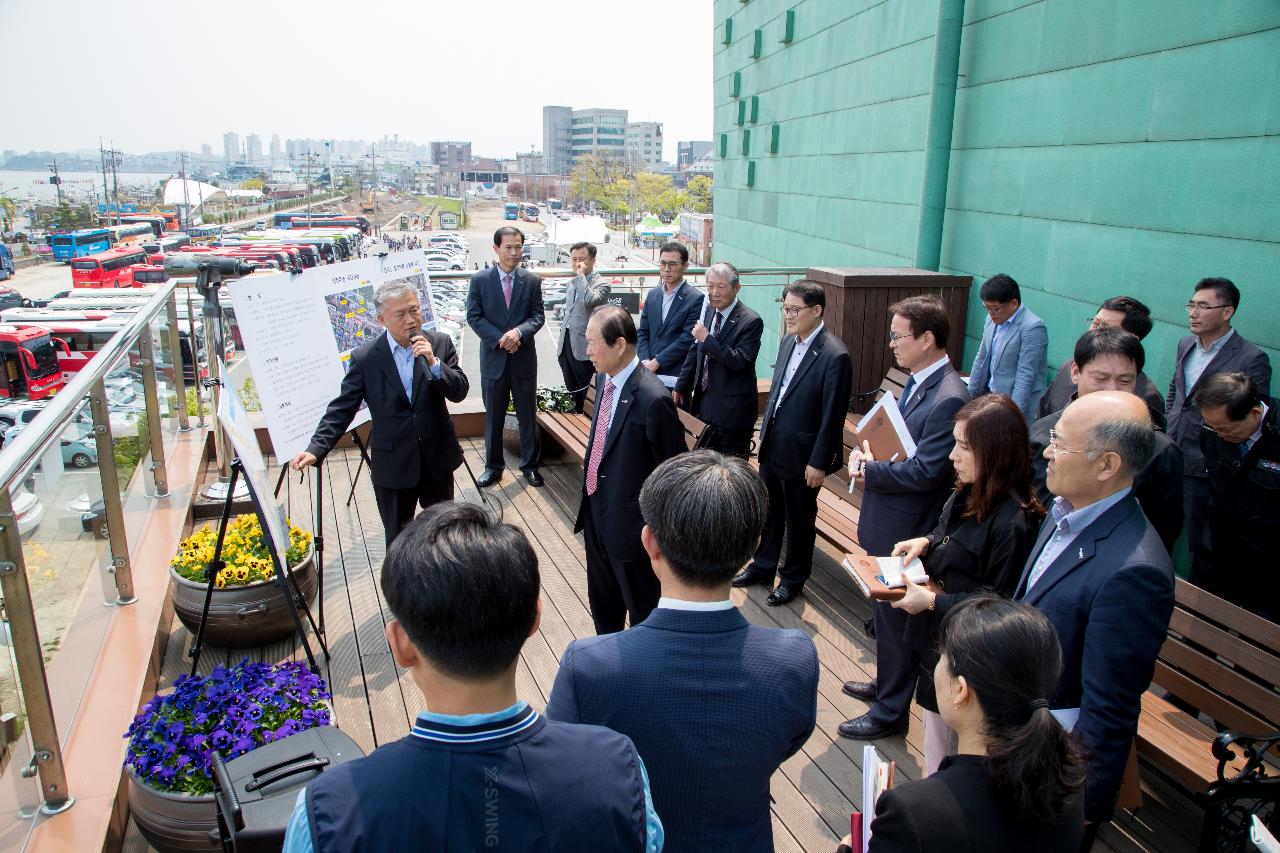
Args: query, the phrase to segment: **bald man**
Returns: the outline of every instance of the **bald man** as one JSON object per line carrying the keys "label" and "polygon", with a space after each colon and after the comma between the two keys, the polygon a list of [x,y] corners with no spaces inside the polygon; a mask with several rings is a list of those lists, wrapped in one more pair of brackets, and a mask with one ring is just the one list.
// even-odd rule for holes
{"label": "bald man", "polygon": [[1174,578],[1169,555],[1132,493],[1135,475],[1150,461],[1155,441],[1146,402],[1131,393],[1102,390],[1079,398],[1065,409],[1045,448],[1048,489],[1056,496],[1014,596],[1042,610],[1056,627],[1063,652],[1063,671],[1057,687],[1047,699],[1056,718],[1077,735],[1091,756],[1086,795],[1086,816],[1092,832],[1111,817],[1138,721],[1141,697],[1151,681],[1157,654],[1164,642],[1174,602]]}

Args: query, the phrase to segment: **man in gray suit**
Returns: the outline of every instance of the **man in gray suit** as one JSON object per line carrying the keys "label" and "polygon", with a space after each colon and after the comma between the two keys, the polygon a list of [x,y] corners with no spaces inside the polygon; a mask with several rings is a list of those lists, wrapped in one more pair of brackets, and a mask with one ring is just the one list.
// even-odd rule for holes
{"label": "man in gray suit", "polygon": [[1265,395],[1270,387],[1272,373],[1268,356],[1258,347],[1240,336],[1230,325],[1239,305],[1240,293],[1234,283],[1225,278],[1205,278],[1198,282],[1187,308],[1191,333],[1178,343],[1174,371],[1166,402],[1168,435],[1182,450],[1185,470],[1184,491],[1185,527],[1192,556],[1191,581],[1200,587],[1211,586],[1210,563],[1206,556],[1210,547],[1206,509],[1210,499],[1210,487],[1200,439],[1203,423],[1200,411],[1193,401],[1204,381],[1215,374],[1240,371],[1248,375]]}
{"label": "man in gray suit", "polygon": [[1029,422],[1035,419],[1041,397],[1047,385],[1046,376],[1047,331],[1043,321],[1021,304],[1018,284],[1008,275],[1002,273],[991,277],[980,288],[980,297],[988,314],[981,343],[973,363],[969,379],[969,393],[973,398],[989,392],[1003,393],[1011,397]]}
{"label": "man in gray suit", "polygon": [[533,337],[545,321],[540,277],[520,266],[525,235],[517,228],[505,225],[496,230],[494,236],[495,266],[472,275],[467,303],[467,322],[480,340],[480,372],[485,415],[485,470],[477,482],[483,488],[500,482],[505,466],[502,443],[502,431],[509,401],[513,400],[520,431],[521,458],[520,467],[529,485],[540,487],[545,483],[540,475],[536,425],[536,392],[537,370],[536,346]]}
{"label": "man in gray suit", "polygon": [[566,388],[573,396],[575,402],[574,413],[583,413],[587,389],[595,375],[595,370],[587,354],[585,331],[589,317],[594,310],[607,302],[610,294],[610,286],[593,270],[598,248],[590,242],[578,242],[571,247],[570,260],[576,276],[567,286],[564,312],[559,342],[557,346],[558,358]]}

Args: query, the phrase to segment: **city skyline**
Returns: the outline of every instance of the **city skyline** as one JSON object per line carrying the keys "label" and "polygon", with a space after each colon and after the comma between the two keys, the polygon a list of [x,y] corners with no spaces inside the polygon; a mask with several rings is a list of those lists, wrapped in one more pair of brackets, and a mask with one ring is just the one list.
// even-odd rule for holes
{"label": "city skyline", "polygon": [[[661,160],[675,162],[675,140],[712,137],[711,6],[687,14],[688,4],[655,0],[640,14],[630,5],[559,0],[549,9],[509,0],[417,8],[374,2],[355,17],[343,3],[321,0],[303,17],[290,8],[229,0],[212,15],[207,7],[166,7],[165,31],[192,40],[196,57],[207,44],[209,62],[194,61],[201,77],[215,73],[219,83],[210,91],[239,93],[234,98],[218,96],[216,108],[193,89],[186,71],[149,76],[145,101],[165,105],[163,120],[140,120],[137,110],[121,109],[121,97],[79,100],[75,109],[41,112],[37,120],[8,122],[0,147],[18,152],[95,150],[99,135],[124,152],[184,150],[197,155],[207,144],[216,158],[222,151],[222,134],[234,128],[241,140],[256,133],[265,156],[270,138],[377,139],[392,133],[427,144],[435,140],[470,140],[477,155],[506,158],[541,147],[543,105],[564,104],[625,108],[632,116],[663,123],[665,142]],[[33,36],[10,40],[8,57],[16,67],[41,68],[41,91],[70,90],[101,72],[86,53],[73,53],[66,62],[48,63],[45,40],[35,36],[48,30],[48,8],[20,0],[0,5],[0,31]],[[71,0],[59,9],[59,39],[62,44],[127,43],[155,11],[135,0],[105,6]],[[276,51],[247,51],[234,61],[213,61],[222,45],[259,44],[260,34],[287,34],[288,43],[312,46],[338,72],[325,76],[324,86],[305,95],[314,103],[286,107],[297,88],[296,59],[275,59]],[[609,42],[624,32],[629,46],[643,45],[639,60],[621,61]],[[395,50],[397,33],[453,34]],[[492,62],[495,39],[510,43],[505,62]],[[278,74],[272,68],[280,62],[293,71]],[[340,39],[331,22],[342,19]]]}

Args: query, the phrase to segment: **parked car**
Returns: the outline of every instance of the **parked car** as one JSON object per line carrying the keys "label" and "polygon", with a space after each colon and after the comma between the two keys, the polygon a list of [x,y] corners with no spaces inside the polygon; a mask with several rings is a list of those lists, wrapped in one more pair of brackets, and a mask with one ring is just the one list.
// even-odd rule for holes
{"label": "parked car", "polygon": [[20,538],[27,538],[42,521],[44,513],[44,508],[36,495],[23,486],[18,486],[10,490],[11,503],[17,520]]}
{"label": "parked car", "polygon": [[106,516],[104,500],[100,499],[91,504],[88,510],[81,514],[81,523],[83,531],[93,533],[94,537],[100,539],[109,539],[109,530]]}
{"label": "parked car", "polygon": [[64,465],[69,465],[76,468],[83,469],[97,464],[98,455],[95,443],[91,443],[84,438],[70,439],[65,435],[60,441]]}
{"label": "parked car", "polygon": [[22,307],[24,303],[23,298],[19,292],[12,288],[0,285],[0,309],[4,309],[18,307]]}

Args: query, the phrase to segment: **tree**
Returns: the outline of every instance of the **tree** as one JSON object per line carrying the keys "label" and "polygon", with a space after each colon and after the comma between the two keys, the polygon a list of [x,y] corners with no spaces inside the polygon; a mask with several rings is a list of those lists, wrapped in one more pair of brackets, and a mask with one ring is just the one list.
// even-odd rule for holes
{"label": "tree", "polygon": [[245,181],[241,185],[243,189],[250,190],[262,190],[266,187],[266,181],[259,177],[255,177]]}
{"label": "tree", "polygon": [[710,213],[712,209],[712,179],[704,174],[689,178],[687,192],[689,210],[700,213]]}
{"label": "tree", "polygon": [[642,173],[637,176],[637,193],[640,210],[655,212],[672,209],[664,206],[664,199],[672,188],[672,180],[670,176],[648,173]]}
{"label": "tree", "polygon": [[525,188],[523,184],[519,182],[510,182],[507,189],[509,197],[520,199],[524,199],[525,195]]}
{"label": "tree", "polygon": [[17,204],[11,199],[4,196],[0,196],[0,232],[17,229]]}

